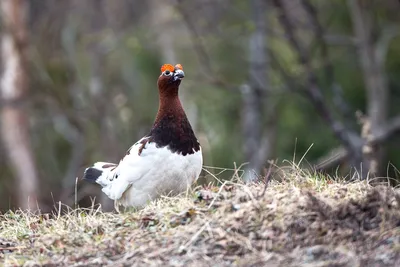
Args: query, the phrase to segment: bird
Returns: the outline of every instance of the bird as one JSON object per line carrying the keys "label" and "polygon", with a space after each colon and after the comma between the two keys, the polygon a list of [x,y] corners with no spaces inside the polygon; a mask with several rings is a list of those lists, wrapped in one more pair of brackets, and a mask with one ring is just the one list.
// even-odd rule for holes
{"label": "bird", "polygon": [[165,195],[176,195],[185,191],[197,180],[201,172],[203,163],[202,149],[189,121],[179,98],[179,87],[185,76],[182,65],[178,64],[174,65],[164,63],[161,67],[161,72],[157,81],[159,100],[158,111],[149,133],[135,143],[129,148],[118,164],[100,161],[85,169],[82,179],[86,181],[99,184],[102,188],[102,192],[114,201],[114,208],[120,213],[119,206],[125,207],[144,208],[148,203]]}

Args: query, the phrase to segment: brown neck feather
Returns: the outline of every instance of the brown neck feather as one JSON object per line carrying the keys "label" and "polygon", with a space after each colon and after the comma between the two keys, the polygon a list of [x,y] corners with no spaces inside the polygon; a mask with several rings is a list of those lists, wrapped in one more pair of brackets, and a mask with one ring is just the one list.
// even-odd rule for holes
{"label": "brown neck feather", "polygon": [[192,154],[200,149],[200,146],[189,122],[179,99],[178,92],[179,83],[164,83],[166,86],[160,86],[164,84],[159,82],[159,108],[154,124],[148,136],[150,142],[155,142],[158,148],[167,146],[170,151],[184,155]]}
{"label": "brown neck feather", "polygon": [[159,87],[159,107],[157,115],[154,124],[154,126],[160,122],[160,120],[166,117],[175,118],[173,119],[178,120],[181,118],[186,116],[179,98],[178,93],[178,86],[174,87],[168,87],[170,88]]}
{"label": "brown neck feather", "polygon": [[168,117],[176,119],[176,120],[180,118],[185,115],[185,113],[178,97],[170,99],[171,98],[161,98],[160,96],[160,102],[159,107],[156,118],[154,124],[155,127],[163,118]]}

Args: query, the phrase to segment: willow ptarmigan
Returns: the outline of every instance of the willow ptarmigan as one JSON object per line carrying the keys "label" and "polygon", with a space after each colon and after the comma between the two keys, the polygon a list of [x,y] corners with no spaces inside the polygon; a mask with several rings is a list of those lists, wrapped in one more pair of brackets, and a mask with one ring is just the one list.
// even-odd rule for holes
{"label": "willow ptarmigan", "polygon": [[130,147],[126,154],[118,164],[103,162],[98,162],[85,170],[83,179],[92,182],[96,182],[102,186],[102,190],[110,199],[114,200],[116,210],[119,211],[119,206],[140,208],[144,206],[150,201],[156,199],[162,195],[176,194],[187,190],[190,185],[198,178],[202,168],[203,157],[200,145],[194,133],[179,99],[178,92],[181,81],[184,77],[184,72],[180,63],[175,66],[164,64],[161,68],[161,74],[158,79],[159,101],[159,109],[153,125],[149,133]]}

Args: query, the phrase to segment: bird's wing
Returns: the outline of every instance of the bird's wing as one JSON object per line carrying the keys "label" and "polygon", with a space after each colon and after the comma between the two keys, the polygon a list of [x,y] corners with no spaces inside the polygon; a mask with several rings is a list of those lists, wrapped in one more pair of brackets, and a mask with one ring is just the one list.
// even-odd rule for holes
{"label": "bird's wing", "polygon": [[129,149],[124,157],[117,166],[113,175],[107,178],[109,182],[103,187],[102,191],[110,198],[116,200],[122,197],[123,193],[133,184],[138,181],[155,166],[159,166],[162,160],[169,156],[167,150],[158,148],[154,142],[149,142],[149,137],[145,137],[137,142]]}

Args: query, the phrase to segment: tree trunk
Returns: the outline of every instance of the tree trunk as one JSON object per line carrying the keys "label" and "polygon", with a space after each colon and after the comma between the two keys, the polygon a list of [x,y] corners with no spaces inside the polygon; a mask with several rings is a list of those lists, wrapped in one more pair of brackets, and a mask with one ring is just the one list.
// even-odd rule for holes
{"label": "tree trunk", "polygon": [[383,146],[378,144],[372,145],[367,141],[380,131],[382,127],[386,125],[388,112],[388,97],[389,93],[387,88],[383,61],[378,60],[376,47],[372,39],[372,35],[371,20],[367,14],[366,2],[362,3],[358,0],[349,0],[348,2],[353,24],[353,30],[357,40],[357,46],[367,94],[367,118],[364,122],[363,137],[366,141],[363,151],[369,166],[364,166],[364,169],[369,170],[370,175],[375,176],[382,172],[382,164],[384,153]]}
{"label": "tree trunk", "polygon": [[249,60],[250,64],[249,77],[249,85],[243,85],[241,89],[243,102],[242,118],[243,150],[246,161],[250,163],[246,167],[245,180],[250,181],[256,180],[259,173],[266,160],[270,156],[276,128],[274,123],[270,123],[270,128],[265,130],[269,131],[263,138],[263,122],[262,118],[263,108],[262,94],[266,94],[269,86],[267,74],[268,62],[266,51],[267,36],[266,29],[266,5],[265,1],[259,0],[252,0],[251,5],[252,19],[255,26],[255,30],[250,37],[249,44]]}
{"label": "tree trunk", "polygon": [[29,118],[27,109],[23,104],[25,98],[28,90],[28,79],[26,53],[28,42],[26,18],[28,6],[26,0],[1,0],[1,13],[3,25],[3,33],[1,47],[3,67],[3,73],[1,79],[1,94],[3,103],[1,111],[1,130],[2,137],[8,158],[13,168],[18,186],[18,206],[23,209],[35,209],[38,205],[37,200],[38,178],[30,141],[29,128]]}

